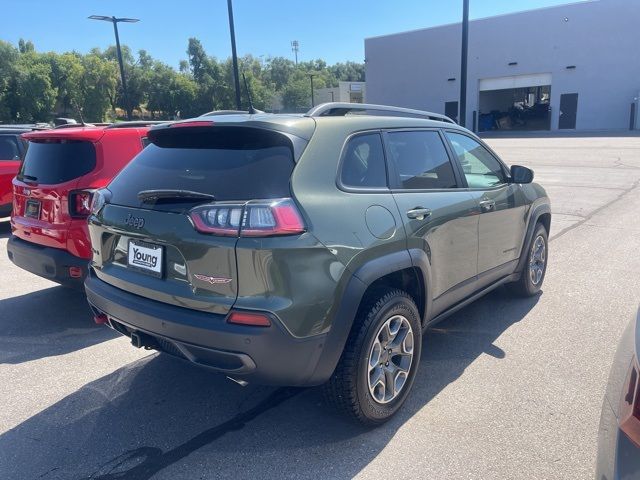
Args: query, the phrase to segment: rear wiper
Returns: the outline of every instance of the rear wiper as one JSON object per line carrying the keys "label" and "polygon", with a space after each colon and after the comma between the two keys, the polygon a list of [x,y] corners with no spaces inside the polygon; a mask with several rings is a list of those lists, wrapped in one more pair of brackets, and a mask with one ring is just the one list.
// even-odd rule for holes
{"label": "rear wiper", "polygon": [[215,200],[215,196],[210,194],[199,192],[186,190],[162,189],[155,189],[153,190],[146,190],[138,192],[137,196],[140,201],[144,203],[151,203],[158,200],[171,199],[183,199],[206,200]]}
{"label": "rear wiper", "polygon": [[20,175],[19,178],[20,180],[25,179],[31,181],[37,181],[37,177],[29,175],[28,175],[22,174],[24,175]]}

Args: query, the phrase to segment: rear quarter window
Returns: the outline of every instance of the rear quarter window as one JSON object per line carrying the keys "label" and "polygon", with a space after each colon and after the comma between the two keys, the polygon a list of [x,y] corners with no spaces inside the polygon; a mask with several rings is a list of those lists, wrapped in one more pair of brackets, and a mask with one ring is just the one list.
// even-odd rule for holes
{"label": "rear quarter window", "polygon": [[342,165],[340,179],[342,185],[346,187],[363,188],[383,188],[387,187],[387,177],[384,150],[381,137],[379,133],[369,133],[355,136],[350,139],[347,144],[343,154]]}
{"label": "rear quarter window", "polygon": [[53,140],[49,141],[31,141],[18,176],[19,180],[33,181],[42,184],[60,184],[78,178],[92,171],[96,165],[96,151],[93,143],[86,141],[64,140]]}

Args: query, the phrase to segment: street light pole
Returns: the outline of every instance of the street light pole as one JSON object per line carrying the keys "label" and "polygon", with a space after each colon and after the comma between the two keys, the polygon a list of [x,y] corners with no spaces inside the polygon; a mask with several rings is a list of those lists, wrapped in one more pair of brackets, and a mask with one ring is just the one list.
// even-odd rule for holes
{"label": "street light pole", "polygon": [[237,55],[236,49],[235,30],[234,26],[233,11],[232,0],[227,0],[230,31],[231,40],[232,54],[233,69],[235,89],[236,109],[239,110],[241,109],[241,101],[239,75]]}
{"label": "street light pole", "polygon": [[126,84],[126,79],[122,55],[117,24],[115,17],[113,17],[113,26],[115,35],[116,43],[116,47],[119,66],[121,77],[122,86],[126,112],[127,114],[127,119],[131,121],[131,106],[128,99],[128,94]]}
{"label": "street light pole", "polygon": [[314,96],[314,92],[313,79],[316,74],[308,74],[309,78],[310,77],[311,93],[311,97],[312,109],[315,105]]}
{"label": "street light pole", "polygon": [[126,80],[122,55],[117,24],[121,22],[128,23],[135,23],[139,21],[139,19],[127,18],[117,18],[114,16],[103,16],[93,15],[89,17],[89,19],[105,21],[111,22],[113,25],[116,42],[116,51],[120,70],[123,96],[127,119],[131,121],[132,109],[129,102],[126,84]]}
{"label": "street light pole", "polygon": [[469,0],[463,0],[462,40],[461,63],[460,101],[459,106],[460,110],[459,115],[459,122],[461,126],[466,127],[467,94],[467,73],[468,67],[467,63],[468,59],[468,34],[469,12]]}

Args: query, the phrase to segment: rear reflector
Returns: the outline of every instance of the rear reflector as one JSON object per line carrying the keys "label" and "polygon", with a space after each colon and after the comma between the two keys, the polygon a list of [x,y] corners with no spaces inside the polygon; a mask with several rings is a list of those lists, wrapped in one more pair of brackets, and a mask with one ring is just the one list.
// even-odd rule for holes
{"label": "rear reflector", "polygon": [[108,318],[106,314],[98,314],[94,316],[94,320],[96,324],[105,324],[108,322]]}
{"label": "rear reflector", "polygon": [[266,314],[258,313],[241,312],[237,311],[234,311],[229,314],[227,321],[228,323],[252,326],[256,326],[267,327],[271,325],[271,322],[269,318]]}
{"label": "rear reflector", "polygon": [[71,266],[73,267],[69,267],[69,276],[72,278],[81,278],[83,274],[82,269],[81,267]]}

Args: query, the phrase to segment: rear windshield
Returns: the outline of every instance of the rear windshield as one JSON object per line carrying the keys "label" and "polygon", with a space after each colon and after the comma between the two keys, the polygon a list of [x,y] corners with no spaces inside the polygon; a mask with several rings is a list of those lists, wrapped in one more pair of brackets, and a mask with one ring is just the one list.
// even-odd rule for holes
{"label": "rear windshield", "polygon": [[26,155],[18,176],[19,180],[34,182],[41,184],[57,184],[66,182],[84,175],[92,171],[96,164],[96,155],[93,143],[85,141],[55,140],[46,142],[30,141]]}
{"label": "rear windshield", "polygon": [[[136,156],[107,187],[112,193],[112,203],[143,208],[167,209],[195,201],[191,199],[164,199],[153,206],[139,201],[137,193],[147,190],[184,190],[213,195],[216,201],[230,201],[286,197],[290,196],[289,180],[295,164],[289,139],[282,134],[271,132],[256,133],[255,129],[239,128],[234,129],[220,127],[216,135],[206,132],[180,132],[171,138],[157,139]],[[220,130],[226,131],[222,136]]]}

